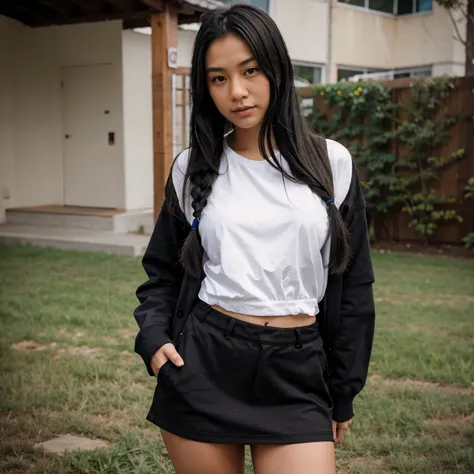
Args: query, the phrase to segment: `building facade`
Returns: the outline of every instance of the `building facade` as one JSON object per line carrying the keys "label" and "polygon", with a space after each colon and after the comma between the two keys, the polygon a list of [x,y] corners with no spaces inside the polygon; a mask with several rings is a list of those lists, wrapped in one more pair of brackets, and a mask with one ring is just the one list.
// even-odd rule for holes
{"label": "building facade", "polygon": [[[463,45],[456,37],[456,31],[448,13],[433,0],[291,0],[221,0],[228,4],[247,2],[266,10],[274,19],[285,38],[297,77],[301,83],[332,82],[370,74],[381,79],[412,76],[465,75],[465,50]],[[457,18],[459,31],[465,31],[465,24],[462,19]],[[192,42],[191,34],[187,40]]]}

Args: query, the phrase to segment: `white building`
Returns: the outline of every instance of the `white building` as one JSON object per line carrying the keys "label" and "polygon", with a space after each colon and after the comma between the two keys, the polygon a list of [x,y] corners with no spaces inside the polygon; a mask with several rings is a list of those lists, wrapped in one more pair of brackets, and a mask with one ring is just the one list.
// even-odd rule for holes
{"label": "white building", "polygon": [[[33,28],[11,17],[8,11],[2,17],[0,8],[0,222],[5,222],[7,209],[50,205],[90,209],[149,210],[153,208],[153,159],[151,37],[125,27],[121,20]],[[348,0],[351,5],[323,0],[251,0],[269,12],[283,33],[298,76],[302,82],[334,81],[351,75],[376,71],[395,71],[398,75],[415,74],[437,75],[446,73],[461,76],[464,71],[464,49],[454,38],[454,28],[446,12],[429,0]],[[175,152],[186,143],[186,114],[179,110],[186,96],[179,92],[173,95]],[[189,68],[195,30],[183,27],[178,31],[178,64]],[[48,0],[59,8],[60,0]],[[189,7],[200,2],[187,0]],[[116,4],[114,0],[107,0],[106,6]],[[158,0],[141,0],[151,5]],[[385,11],[371,9],[381,5]],[[189,23],[199,17],[190,15]],[[182,87],[179,76],[176,85]]]}

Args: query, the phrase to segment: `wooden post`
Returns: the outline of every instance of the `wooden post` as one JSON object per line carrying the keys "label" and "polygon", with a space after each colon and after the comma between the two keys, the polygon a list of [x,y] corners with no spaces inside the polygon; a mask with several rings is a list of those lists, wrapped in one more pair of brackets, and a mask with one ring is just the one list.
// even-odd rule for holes
{"label": "wooden post", "polygon": [[173,124],[172,101],[172,79],[173,69],[168,68],[168,47],[177,47],[178,23],[178,13],[170,7],[168,3],[164,3],[162,11],[151,15],[152,35],[152,63],[153,141],[154,211],[156,221],[165,196],[165,185],[173,159]]}

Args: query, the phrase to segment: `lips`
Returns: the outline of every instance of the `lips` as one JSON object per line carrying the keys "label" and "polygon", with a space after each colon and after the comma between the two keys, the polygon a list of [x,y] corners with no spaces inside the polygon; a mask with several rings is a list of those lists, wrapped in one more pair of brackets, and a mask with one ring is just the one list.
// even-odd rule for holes
{"label": "lips", "polygon": [[247,110],[253,109],[255,107],[253,106],[246,106],[244,107],[240,107],[233,110],[233,112],[237,113],[238,112],[243,112]]}

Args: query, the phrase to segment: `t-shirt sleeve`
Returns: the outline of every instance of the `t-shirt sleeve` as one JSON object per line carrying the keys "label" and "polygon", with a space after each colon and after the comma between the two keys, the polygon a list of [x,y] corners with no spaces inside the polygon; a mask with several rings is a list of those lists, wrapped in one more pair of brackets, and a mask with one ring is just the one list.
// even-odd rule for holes
{"label": "t-shirt sleeve", "polygon": [[187,187],[185,203],[183,199],[183,188],[185,185],[185,177],[189,162],[190,154],[190,148],[186,149],[177,156],[173,164],[171,172],[172,174],[172,180],[179,203],[181,209],[189,223],[192,223],[193,217],[192,200],[189,193],[189,185]]}
{"label": "t-shirt sleeve", "polygon": [[351,183],[353,169],[353,163],[351,155],[348,149],[341,144],[333,140],[327,139],[327,148],[333,176],[333,182],[335,197],[335,205],[339,208],[344,201],[349,191]]}

